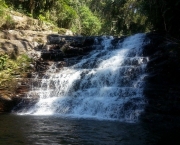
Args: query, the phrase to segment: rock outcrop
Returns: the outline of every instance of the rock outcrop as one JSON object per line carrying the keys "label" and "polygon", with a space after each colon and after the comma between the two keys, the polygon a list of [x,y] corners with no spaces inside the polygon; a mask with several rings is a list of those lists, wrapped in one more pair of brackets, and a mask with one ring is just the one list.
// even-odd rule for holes
{"label": "rock outcrop", "polygon": [[146,38],[150,40],[150,44],[145,47],[144,50],[144,56],[148,56],[149,58],[149,62],[147,66],[147,71],[148,75],[145,80],[146,83],[144,93],[147,99],[148,104],[147,104],[143,118],[144,120],[152,122],[157,122],[167,120],[173,120],[172,116],[176,117],[180,117],[180,74],[180,45],[174,40],[156,33],[149,33]]}
{"label": "rock outcrop", "polygon": [[4,31],[0,31],[0,54],[4,54],[4,53],[8,54],[15,53],[19,55],[30,51],[35,49],[34,48],[40,47],[38,46],[44,44],[47,42],[47,36],[55,32],[49,31],[41,31],[23,30],[2,30]]}
{"label": "rock outcrop", "polygon": [[34,60],[30,66],[32,70],[32,73],[26,74],[26,76],[22,78],[18,75],[14,77],[16,81],[13,92],[9,92],[9,88],[0,87],[0,112],[6,112],[11,111],[12,107],[16,105],[19,102],[23,100],[27,105],[33,103],[31,102],[36,102],[36,99],[30,100],[25,97],[30,88],[30,83],[35,83],[32,78],[36,75],[43,76],[45,72],[53,62],[59,68],[76,63],[77,59],[78,58],[74,59],[74,57],[79,57],[78,59],[85,55],[94,49],[93,46],[95,39],[94,37],[85,37],[79,36],[75,37],[71,36],[61,35],[57,33],[53,33],[52,31],[43,31],[21,30],[4,30],[0,32],[0,55],[6,54],[13,55],[17,56],[21,54],[26,54]]}

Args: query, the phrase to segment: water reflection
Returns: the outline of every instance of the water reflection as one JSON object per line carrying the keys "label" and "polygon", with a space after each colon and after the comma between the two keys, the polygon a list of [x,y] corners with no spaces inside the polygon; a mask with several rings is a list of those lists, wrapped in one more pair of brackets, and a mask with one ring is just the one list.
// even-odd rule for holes
{"label": "water reflection", "polygon": [[36,144],[40,145],[40,144],[44,145],[49,144],[57,145],[62,144],[92,144],[113,145],[117,144],[124,145],[143,145],[147,143],[145,143],[148,132],[142,128],[140,124],[134,124],[124,123],[113,121],[106,121],[78,119],[71,119],[63,118],[52,116],[26,116],[6,115],[2,115],[0,118],[0,128],[1,126],[0,135],[0,144],[2,145],[11,144],[15,145],[24,144]]}

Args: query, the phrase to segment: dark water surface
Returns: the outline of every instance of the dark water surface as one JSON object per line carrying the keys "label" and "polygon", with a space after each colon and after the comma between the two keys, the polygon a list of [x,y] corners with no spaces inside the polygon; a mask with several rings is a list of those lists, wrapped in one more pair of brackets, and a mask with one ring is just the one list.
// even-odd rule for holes
{"label": "dark water surface", "polygon": [[48,145],[69,144],[94,144],[111,145],[115,144],[119,145],[129,145],[133,144],[134,145],[145,144],[148,140],[147,136],[149,132],[143,128],[140,124],[124,123],[113,121],[88,120],[82,119],[73,119],[63,118],[52,116],[20,116],[9,114],[0,115],[0,145],[4,145],[39,144],[43,145],[50,144]]}

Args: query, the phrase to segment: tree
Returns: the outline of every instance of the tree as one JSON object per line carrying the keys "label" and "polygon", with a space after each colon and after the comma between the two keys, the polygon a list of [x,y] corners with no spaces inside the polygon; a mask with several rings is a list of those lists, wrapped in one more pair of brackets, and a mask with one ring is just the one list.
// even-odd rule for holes
{"label": "tree", "polygon": [[81,22],[82,32],[80,33],[87,35],[94,35],[98,34],[98,33],[101,28],[101,24],[99,19],[94,15],[93,14],[88,7],[84,6],[82,7],[80,7],[79,14],[80,14]]}
{"label": "tree", "polygon": [[154,30],[157,30],[161,32],[165,32],[175,37],[176,37],[180,38],[180,22],[178,21],[180,12],[180,0],[170,0],[172,1],[166,0],[153,0],[145,1],[147,0],[142,0],[141,6],[142,10],[142,12],[146,14],[148,18],[148,20],[153,26]]}
{"label": "tree", "polygon": [[97,14],[100,19],[101,17],[102,27],[101,32],[103,33],[110,34],[123,35],[135,33],[140,32],[148,31],[150,25],[148,24],[146,20],[147,18],[140,10],[141,5],[141,0],[102,0],[96,1],[98,0],[92,0],[90,3],[90,9],[96,14]]}

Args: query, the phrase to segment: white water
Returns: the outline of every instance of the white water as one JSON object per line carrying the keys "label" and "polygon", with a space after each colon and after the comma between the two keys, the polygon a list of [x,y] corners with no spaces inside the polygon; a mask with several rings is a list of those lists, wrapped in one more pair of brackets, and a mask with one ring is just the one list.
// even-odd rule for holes
{"label": "white water", "polygon": [[92,118],[112,120],[131,121],[136,121],[143,110],[145,105],[145,100],[143,96],[143,79],[146,75],[144,72],[148,58],[142,57],[142,46],[145,44],[144,39],[146,34],[137,34],[127,38],[121,43],[116,44],[116,46],[111,46],[112,37],[103,37],[103,41],[99,44],[99,41],[95,45],[96,49],[86,56],[79,62],[73,66],[64,68],[57,73],[57,69],[54,64],[46,73],[39,86],[32,86],[32,91],[29,92],[28,97],[32,97],[35,95],[39,95],[39,102],[27,109],[21,110],[20,114],[47,115],[56,115],[72,117]]}

